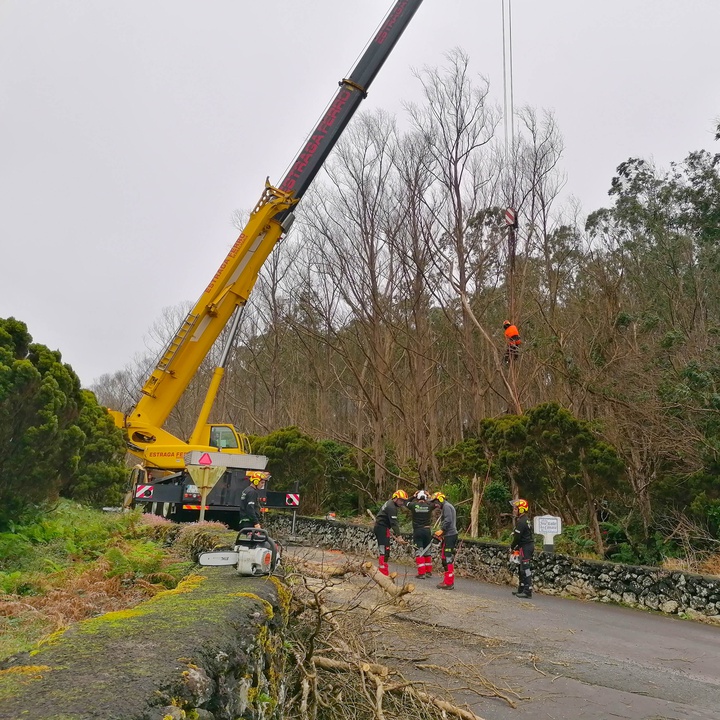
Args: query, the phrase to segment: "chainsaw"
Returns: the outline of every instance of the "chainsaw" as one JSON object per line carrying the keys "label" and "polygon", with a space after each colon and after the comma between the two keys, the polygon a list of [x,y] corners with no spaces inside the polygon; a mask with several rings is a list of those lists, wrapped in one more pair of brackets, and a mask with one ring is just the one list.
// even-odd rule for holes
{"label": "chainsaw", "polygon": [[198,558],[198,563],[203,566],[236,566],[238,574],[245,576],[253,576],[268,575],[275,571],[280,562],[280,549],[278,544],[270,538],[265,530],[248,527],[241,529],[236,538],[232,551],[213,551],[201,553]]}

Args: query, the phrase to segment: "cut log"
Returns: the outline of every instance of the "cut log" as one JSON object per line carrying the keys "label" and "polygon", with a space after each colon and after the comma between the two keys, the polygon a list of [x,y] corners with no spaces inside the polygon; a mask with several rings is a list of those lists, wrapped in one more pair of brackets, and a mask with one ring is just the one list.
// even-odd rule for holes
{"label": "cut log", "polygon": [[366,562],[360,567],[363,574],[372,580],[382,589],[392,597],[396,599],[400,599],[405,595],[414,591],[415,587],[413,583],[407,583],[401,586],[395,585],[390,577],[384,575],[377,570],[371,562]]}
{"label": "cut log", "polygon": [[296,569],[305,576],[326,580],[337,577],[342,577],[351,573],[358,572],[360,569],[357,563],[346,562],[341,565],[327,564],[319,562],[304,560],[297,558],[293,558],[288,564]]}

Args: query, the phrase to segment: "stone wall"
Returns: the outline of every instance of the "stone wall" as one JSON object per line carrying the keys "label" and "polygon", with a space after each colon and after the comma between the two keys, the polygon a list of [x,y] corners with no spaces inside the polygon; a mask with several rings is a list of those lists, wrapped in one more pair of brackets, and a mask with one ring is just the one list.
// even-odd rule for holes
{"label": "stone wall", "polygon": [[[651,567],[633,566],[579,559],[557,554],[538,552],[533,563],[533,590],[548,594],[571,596],[604,602],[613,602],[720,623],[720,577],[703,576]],[[340,522],[298,517],[296,521],[296,534],[304,538],[304,543],[320,547],[339,549],[376,558],[376,543],[369,527]],[[471,577],[498,584],[515,583],[515,569],[508,562],[508,546],[481,542],[464,539],[458,547],[455,572],[460,576]],[[268,513],[267,528],[281,542],[291,535],[292,515],[283,513]],[[413,548],[393,545],[392,560],[412,563]]]}
{"label": "stone wall", "polygon": [[164,592],[131,609],[107,614],[78,624],[46,641],[37,651],[10,659],[0,667],[0,720],[15,720],[26,717],[35,720],[190,720],[280,720],[285,697],[284,638],[290,593],[275,579],[240,578],[233,567],[206,568],[183,581],[175,590]]}

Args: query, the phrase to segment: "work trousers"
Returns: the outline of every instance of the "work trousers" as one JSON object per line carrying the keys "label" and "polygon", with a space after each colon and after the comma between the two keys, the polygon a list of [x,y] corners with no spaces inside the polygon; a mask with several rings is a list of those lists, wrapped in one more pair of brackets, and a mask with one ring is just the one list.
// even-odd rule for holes
{"label": "work trousers", "polygon": [[520,555],[520,562],[518,566],[519,584],[518,591],[531,594],[532,590],[532,574],[531,563],[534,553],[534,544],[526,544],[519,547]]}

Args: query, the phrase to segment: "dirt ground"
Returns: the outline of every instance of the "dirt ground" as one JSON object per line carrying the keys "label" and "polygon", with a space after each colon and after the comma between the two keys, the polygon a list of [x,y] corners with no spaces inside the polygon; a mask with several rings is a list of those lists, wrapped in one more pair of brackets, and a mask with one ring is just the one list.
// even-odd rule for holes
{"label": "dirt ground", "polygon": [[[380,602],[386,605],[368,615],[367,625],[374,640],[376,661],[399,669],[406,678],[425,683],[432,692],[445,693],[457,704],[467,708],[486,720],[613,720],[716,720],[720,715],[720,628],[617,606],[535,594],[531,600],[519,600],[510,594],[511,587],[492,585],[469,579],[457,579],[454,592],[434,588],[439,579],[415,581],[413,567],[393,566],[398,575],[396,583],[414,582],[416,587],[403,606],[387,608],[386,596],[361,574],[333,582],[327,598],[330,603],[362,605],[355,612],[366,612]],[[341,553],[305,548],[288,548],[288,559],[294,555],[332,566],[354,560]]]}

